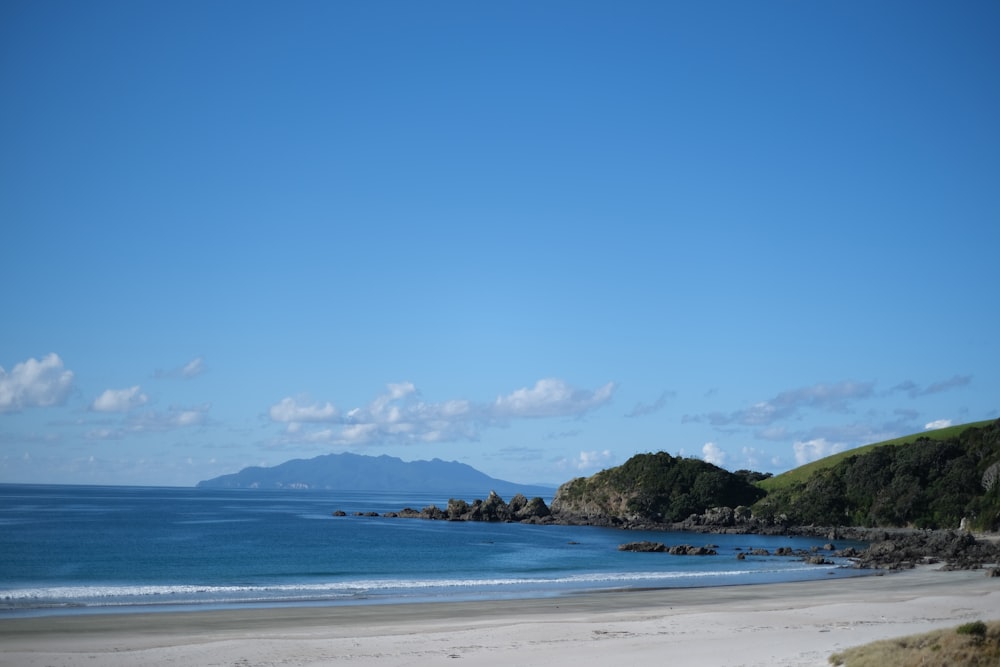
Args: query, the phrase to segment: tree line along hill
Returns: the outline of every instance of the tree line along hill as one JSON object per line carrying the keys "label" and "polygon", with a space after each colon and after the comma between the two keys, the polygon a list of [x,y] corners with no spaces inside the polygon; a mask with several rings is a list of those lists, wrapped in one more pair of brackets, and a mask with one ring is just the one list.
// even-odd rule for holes
{"label": "tree line along hill", "polygon": [[622,465],[585,478],[574,479],[560,487],[552,504],[553,511],[588,519],[592,522],[676,523],[715,507],[748,508],[754,518],[792,525],[941,528],[958,528],[963,521],[972,530],[993,531],[1000,529],[1000,420],[974,423],[914,435],[843,452],[776,476],[743,470],[733,473],[698,459],[674,457],[663,452],[636,455]]}

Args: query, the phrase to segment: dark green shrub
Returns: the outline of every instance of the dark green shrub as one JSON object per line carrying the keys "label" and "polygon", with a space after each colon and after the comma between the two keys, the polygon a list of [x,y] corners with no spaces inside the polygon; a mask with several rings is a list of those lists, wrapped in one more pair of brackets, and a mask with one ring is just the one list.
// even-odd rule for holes
{"label": "dark green shrub", "polygon": [[969,635],[981,641],[984,640],[987,632],[987,625],[981,620],[960,625],[956,630],[957,634]]}

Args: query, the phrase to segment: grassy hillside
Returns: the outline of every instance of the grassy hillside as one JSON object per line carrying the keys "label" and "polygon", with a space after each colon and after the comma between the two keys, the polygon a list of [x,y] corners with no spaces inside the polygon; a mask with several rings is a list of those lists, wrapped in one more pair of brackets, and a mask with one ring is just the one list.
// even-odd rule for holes
{"label": "grassy hillside", "polygon": [[825,469],[832,468],[848,457],[866,453],[875,448],[882,446],[897,446],[912,443],[921,438],[925,438],[936,441],[942,441],[957,437],[968,428],[982,428],[995,420],[987,420],[979,422],[963,424],[930,431],[926,431],[872,444],[862,446],[834,454],[783,473],[757,482],[757,486],[770,493],[778,490],[785,489],[797,484],[806,482],[814,473]]}
{"label": "grassy hillside", "polygon": [[762,526],[827,526],[956,528],[963,523],[974,530],[1000,531],[1000,420],[966,424],[912,435],[849,450],[763,481],[752,471],[729,472],[698,459],[673,457],[664,452],[636,455],[622,465],[599,472],[591,477],[574,479],[560,487],[551,505],[552,511],[566,519],[599,525],[634,526],[681,522],[717,507],[750,507],[752,518]]}
{"label": "grassy hillside", "polygon": [[920,528],[956,528],[965,520],[972,529],[991,531],[1000,530],[1000,420],[965,425],[919,434],[855,449],[796,469],[774,479],[765,497],[753,506],[753,517],[798,525],[886,527],[905,526]]}

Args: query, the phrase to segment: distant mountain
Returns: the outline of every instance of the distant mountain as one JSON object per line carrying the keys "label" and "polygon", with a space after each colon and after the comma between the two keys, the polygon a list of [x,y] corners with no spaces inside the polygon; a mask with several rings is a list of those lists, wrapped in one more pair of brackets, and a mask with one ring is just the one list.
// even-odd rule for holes
{"label": "distant mountain", "polygon": [[491,491],[508,498],[520,492],[527,496],[551,496],[555,488],[518,484],[490,477],[466,464],[439,460],[405,462],[398,458],[385,455],[375,457],[347,453],[322,455],[311,459],[296,459],[271,467],[248,467],[238,472],[199,482],[197,488],[290,489],[372,491],[387,491],[465,495],[475,498],[486,497]]}

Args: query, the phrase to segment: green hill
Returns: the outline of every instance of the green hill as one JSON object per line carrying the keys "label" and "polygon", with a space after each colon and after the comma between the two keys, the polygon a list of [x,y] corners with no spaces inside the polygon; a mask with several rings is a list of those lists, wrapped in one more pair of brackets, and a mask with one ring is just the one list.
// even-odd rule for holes
{"label": "green hill", "polygon": [[[731,473],[698,459],[674,457],[664,452],[636,455],[620,466],[604,470],[588,478],[577,478],[559,487],[551,505],[552,513],[564,522],[627,527],[645,527],[687,523],[700,526],[732,526],[734,521],[746,529],[797,526],[822,526],[958,528],[963,521],[971,528],[989,531],[1000,530],[1000,420],[961,425],[876,443],[831,456],[770,479],[748,470]],[[728,506],[730,513],[717,511]]]}
{"label": "green hill", "polygon": [[909,436],[840,453],[759,483],[768,495],[753,506],[753,515],[769,521],[777,518],[794,525],[847,525],[871,527],[910,526],[921,528],[957,528],[964,518],[976,529],[993,531],[1000,528],[1000,420],[963,425]]}
{"label": "green hill", "polygon": [[922,432],[863,446],[840,452],[757,482],[759,487],[770,493],[805,481],[816,472],[833,467],[849,457],[863,454],[875,448],[885,446],[896,446],[913,443],[921,439],[926,439],[934,441],[942,441],[957,437],[967,428],[981,428],[993,423],[993,419]]}
{"label": "green hill", "polygon": [[694,514],[719,506],[748,506],[765,495],[764,491],[754,486],[748,474],[732,473],[700,459],[674,457],[664,452],[635,455],[622,465],[602,471],[588,478],[578,478],[564,484],[557,491],[550,508],[564,520],[603,525],[654,524],[681,521]]}

